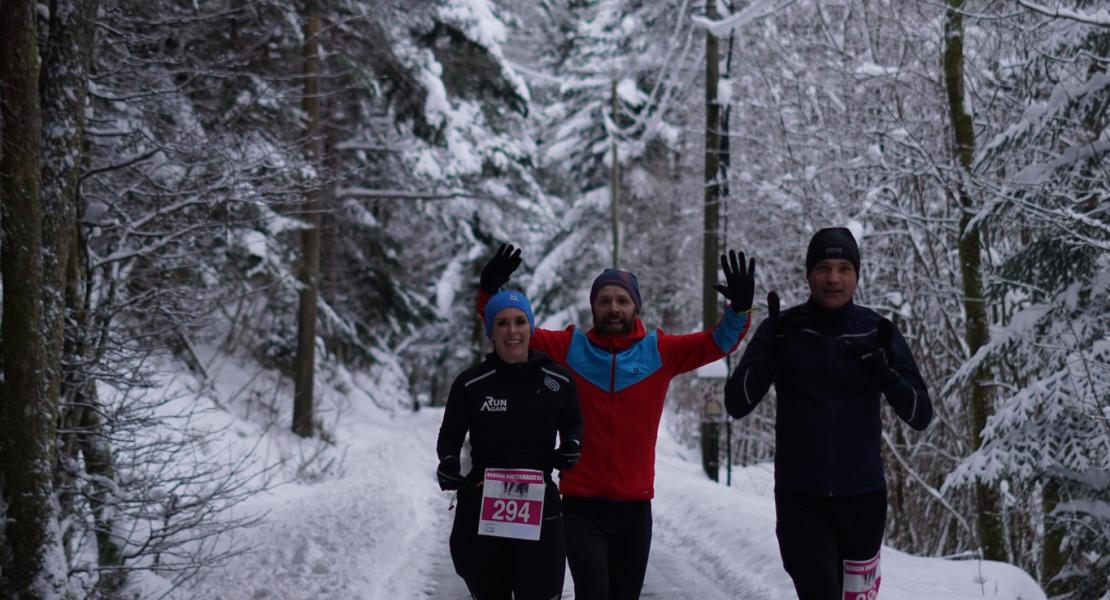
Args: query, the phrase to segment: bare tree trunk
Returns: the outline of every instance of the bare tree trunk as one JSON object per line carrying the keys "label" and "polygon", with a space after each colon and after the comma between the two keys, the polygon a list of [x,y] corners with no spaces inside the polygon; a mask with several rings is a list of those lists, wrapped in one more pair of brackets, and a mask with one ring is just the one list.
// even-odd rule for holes
{"label": "bare tree trunk", "polygon": [[[51,9],[49,44],[42,74],[42,165],[44,318],[46,330],[44,371],[48,379],[47,393],[50,403],[59,407],[61,414],[58,435],[59,459],[54,468],[54,488],[58,496],[60,521],[76,524],[83,522],[82,518],[73,518],[76,487],[75,473],[67,465],[78,465],[77,455],[79,451],[76,436],[84,408],[60,401],[66,397],[63,369],[66,338],[74,339],[79,333],[67,329],[73,321],[67,317],[71,310],[81,308],[68,294],[74,289],[68,278],[77,276],[75,256],[77,239],[78,184],[80,171],[85,162],[83,148],[89,65],[93,57],[97,0],[58,0]],[[68,561],[72,533],[81,534],[80,527],[69,527],[60,532]],[[93,488],[104,488],[104,482],[96,478],[89,480]],[[118,567],[119,561],[109,566]]]}
{"label": "bare tree trunk", "polygon": [[101,570],[96,588],[106,597],[114,597],[126,581],[123,552],[124,541],[117,533],[113,505],[113,493],[118,480],[114,463],[112,447],[105,433],[105,426],[97,409],[99,402],[94,381],[89,381],[76,399],[75,405],[81,407],[79,427],[79,446],[84,459],[86,473],[91,483],[88,495],[89,504],[93,514],[94,530],[97,546],[98,564]]}
{"label": "bare tree trunk", "polygon": [[619,210],[620,188],[620,176],[617,133],[616,129],[618,121],[618,110],[617,83],[615,79],[611,83],[611,111],[614,130],[611,134],[611,141],[612,159],[610,184],[611,196],[612,259],[612,268],[619,268]]}
{"label": "bare tree trunk", "polygon": [[[965,324],[965,336],[970,355],[974,355],[989,339],[981,269],[981,245],[980,232],[972,223],[976,208],[969,190],[974,149],[976,144],[972,118],[965,106],[965,91],[963,77],[963,27],[962,14],[963,0],[949,0],[946,14],[943,68],[955,150],[960,169],[957,191],[960,208],[958,253],[964,294]],[[1000,504],[997,491],[978,481],[975,486],[978,538],[985,558],[993,560],[1006,560],[1007,555],[1002,524],[999,514]],[[979,449],[982,444],[981,433],[992,410],[988,389],[982,384],[984,374],[981,370],[972,377],[969,410],[972,448]]]}
{"label": "bare tree trunk", "polygon": [[[320,191],[317,187],[308,193],[305,212],[306,228],[302,233],[302,261],[300,277],[301,284],[297,347],[295,363],[295,382],[293,421],[292,430],[303,438],[314,435],[314,370],[320,243]],[[320,168],[322,156],[319,107],[319,44],[320,18],[315,3],[308,4],[305,28],[304,109],[308,119],[307,141],[309,162]]]}
{"label": "bare tree trunk", "polygon": [[[92,514],[94,534],[100,573],[95,587],[103,597],[114,598],[126,582],[127,572],[124,568],[124,548],[126,541],[117,532],[117,511],[113,506],[114,493],[120,488],[108,428],[102,417],[104,410],[96,391],[96,382],[77,370],[70,369],[62,384],[62,397],[65,409],[63,423],[65,428],[63,451],[75,458],[78,452],[82,455],[87,484],[85,492]],[[95,350],[92,345],[92,310],[85,289],[88,256],[85,239],[79,229],[74,229],[74,251],[69,255],[66,294],[67,315],[71,317],[71,325],[64,340],[63,357],[72,364],[90,364],[96,361]]]}
{"label": "bare tree trunk", "polygon": [[4,0],[0,31],[0,118],[4,135],[0,143],[0,195],[2,199],[2,255],[3,309],[0,330],[4,372],[0,390],[0,459],[4,514],[0,515],[5,557],[11,556],[11,566],[4,569],[2,585],[24,599],[61,598],[66,576],[53,497],[52,477],[57,406],[47,393],[46,349],[43,337],[42,208],[40,195],[41,119],[38,78],[39,59],[35,30],[35,3],[28,0]]}
{"label": "bare tree trunk", "polygon": [[[708,330],[714,326],[720,317],[715,286],[717,282],[718,263],[719,209],[720,184],[718,179],[719,161],[719,145],[720,109],[718,98],[719,60],[718,39],[713,33],[706,31],[706,118],[704,176],[703,286],[703,328]],[[706,18],[711,21],[717,19],[716,2],[707,2],[705,9]]]}
{"label": "bare tree trunk", "polygon": [[1047,594],[1051,597],[1058,596],[1068,591],[1069,586],[1061,582],[1052,580],[1067,566],[1070,551],[1064,549],[1063,544],[1067,532],[1065,527],[1061,526],[1058,518],[1053,518],[1049,516],[1060,501],[1060,486],[1056,478],[1048,478],[1045,484],[1043,495],[1043,506],[1045,525],[1045,535],[1042,543],[1041,572],[1041,582]]}
{"label": "bare tree trunk", "polygon": [[44,316],[48,333],[45,365],[48,377],[50,397],[56,402],[59,394],[62,341],[65,325],[65,297],[68,256],[74,247],[79,173],[83,163],[83,150],[85,103],[87,96],[89,64],[92,56],[98,0],[56,0],[51,11],[50,41],[42,78],[42,167]]}

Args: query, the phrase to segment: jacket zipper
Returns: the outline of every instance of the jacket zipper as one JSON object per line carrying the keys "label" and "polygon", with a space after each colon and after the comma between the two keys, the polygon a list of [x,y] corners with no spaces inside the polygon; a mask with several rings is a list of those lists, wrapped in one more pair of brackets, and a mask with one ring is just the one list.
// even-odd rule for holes
{"label": "jacket zipper", "polygon": [[[615,405],[616,400],[615,383],[616,361],[617,355],[614,348],[610,347],[609,349],[611,356],[610,379],[610,406]],[[610,493],[610,497],[612,494],[611,483],[612,468],[607,468],[605,487]],[[607,452],[607,462],[612,460],[613,452]],[[612,428],[608,433],[610,442],[612,442]]]}

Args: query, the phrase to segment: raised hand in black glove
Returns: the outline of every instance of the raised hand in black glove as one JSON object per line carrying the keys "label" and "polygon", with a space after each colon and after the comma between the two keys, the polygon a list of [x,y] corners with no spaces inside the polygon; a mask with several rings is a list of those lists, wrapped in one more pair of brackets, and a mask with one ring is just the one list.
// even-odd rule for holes
{"label": "raised hand in black glove", "polygon": [[581,455],[580,441],[573,439],[568,439],[560,445],[560,446],[555,452],[552,458],[552,467],[564,471],[571,469],[578,461]]}
{"label": "raised hand in black glove", "polygon": [[521,264],[521,250],[510,244],[501,244],[497,252],[489,261],[482,270],[480,278],[480,286],[483,291],[491,295],[497,293],[500,289],[510,278],[512,274]]}
{"label": "raised hand in black glove", "polygon": [[730,249],[728,256],[721,254],[720,259],[727,285],[715,284],[715,289],[729,300],[733,309],[737,312],[746,312],[751,308],[754,296],[754,282],[755,258],[751,259],[745,271],[745,256],[742,251],[738,254]]}
{"label": "raised hand in black glove", "polygon": [[442,491],[456,490],[461,486],[463,479],[461,475],[461,467],[458,457],[454,456],[447,456],[440,460],[436,473],[439,486]]}
{"label": "raised hand in black glove", "polygon": [[806,304],[787,310],[784,314],[780,309],[780,298],[774,290],[767,294],[768,322],[771,330],[773,349],[772,358],[780,366],[785,362],[788,355],[788,341],[791,334],[803,327],[807,321],[807,314]]}
{"label": "raised hand in black glove", "polygon": [[849,348],[856,353],[865,372],[872,381],[881,388],[885,388],[896,383],[900,380],[900,376],[889,364],[888,358],[894,334],[894,324],[886,318],[881,318],[877,324],[876,342],[872,344],[868,342],[856,342]]}

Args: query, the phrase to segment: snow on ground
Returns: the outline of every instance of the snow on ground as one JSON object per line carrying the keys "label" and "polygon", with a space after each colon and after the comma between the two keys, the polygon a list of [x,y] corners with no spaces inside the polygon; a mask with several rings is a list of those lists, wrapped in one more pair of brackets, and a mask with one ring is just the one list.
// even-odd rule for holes
{"label": "snow on ground", "polygon": [[[342,408],[332,432],[336,446],[327,452],[342,459],[340,466],[311,478],[315,483],[287,483],[248,501],[240,510],[267,513],[264,524],[239,536],[254,547],[184,592],[184,597],[223,599],[309,599],[424,600],[457,595],[458,583],[445,558],[447,530],[450,526],[449,495],[439,491],[434,481],[435,441],[443,409],[426,409],[416,412],[378,407],[365,390],[379,391],[354,379],[344,387],[343,401],[329,401]],[[653,505],[655,534],[645,598],[741,597],[764,600],[792,599],[792,584],[780,565],[775,539],[771,468],[768,464],[734,469],[732,488],[709,481],[703,474],[695,451],[681,447],[670,438],[665,423],[660,433],[656,478],[657,496]],[[881,597],[900,600],[979,599],[1043,600],[1045,595],[1023,571],[1002,563],[922,558],[883,548]],[[241,388],[250,377],[232,372],[223,376],[227,389]],[[281,446],[304,444],[283,431],[267,435],[282,437]],[[569,575],[564,598],[574,597]]]}
{"label": "snow on ground", "polygon": [[[769,600],[786,600],[795,598],[789,577],[782,568],[774,533],[773,471],[770,464],[733,468],[732,487],[710,481],[704,474],[695,451],[681,447],[672,440],[663,424],[657,449],[656,498],[653,505],[656,527],[682,532],[678,540],[704,563],[711,564],[720,577],[739,589],[752,588]],[[1031,577],[1021,570],[1006,563],[972,560],[959,561],[913,556],[884,546],[881,552],[881,577],[880,598],[901,600],[974,599],[1045,600],[1045,594]]]}
{"label": "snow on ground", "polygon": [[313,484],[286,484],[251,501],[243,510],[268,511],[265,524],[244,535],[254,549],[209,576],[189,593],[198,597],[229,600],[246,599],[423,599],[435,588],[431,581],[433,545],[439,543],[437,528],[447,523],[446,504],[435,482],[435,438],[442,412],[429,410],[391,415],[366,402],[354,403],[334,434],[344,453],[342,476]]}

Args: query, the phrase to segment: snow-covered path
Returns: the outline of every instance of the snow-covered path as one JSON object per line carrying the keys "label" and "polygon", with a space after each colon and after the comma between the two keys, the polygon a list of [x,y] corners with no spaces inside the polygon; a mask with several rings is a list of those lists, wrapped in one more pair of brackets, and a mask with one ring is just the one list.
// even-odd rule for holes
{"label": "snow-covered path", "polygon": [[[742,594],[735,588],[727,587],[729,582],[720,578],[699,561],[699,557],[684,545],[682,538],[667,526],[660,526],[663,522],[656,516],[653,545],[644,587],[641,597],[645,599],[654,598],[672,600],[727,600],[738,597],[757,599],[766,597],[745,590]],[[436,556],[434,576],[436,583],[432,597],[438,600],[471,600],[464,584],[454,571],[447,550],[445,537]],[[572,581],[568,570],[562,598],[569,599],[574,598]]]}
{"label": "snow-covered path", "polygon": [[[435,482],[435,440],[443,410],[388,413],[366,403],[349,409],[335,435],[337,446],[330,452],[343,458],[342,474],[311,483],[282,486],[239,507],[249,513],[267,512],[264,523],[240,536],[254,548],[213,573],[178,597],[232,600],[430,600],[465,600],[467,595],[447,556],[450,495],[440,492]],[[653,546],[643,598],[711,600],[742,597],[760,600],[792,599],[792,587],[780,564],[774,537],[774,517],[769,464],[735,470],[732,489],[706,480],[692,452],[675,444],[665,430],[661,432],[657,461]],[[959,562],[909,556],[887,548],[883,552],[883,588],[889,598],[932,600],[939,577],[949,600],[980,599],[988,589],[993,599],[1044,600],[1044,594],[1027,575],[1009,565],[985,562]],[[573,586],[568,575],[563,598],[573,598]],[[280,444],[296,446],[300,441],[285,438]]]}
{"label": "snow-covered path", "polygon": [[247,533],[244,540],[255,548],[210,575],[191,592],[196,597],[232,600],[249,599],[372,599],[389,600],[428,597],[439,530],[446,521],[446,499],[442,497],[434,480],[434,445],[441,412],[427,411],[390,418],[376,411],[354,410],[336,436],[346,448],[343,477],[310,485],[286,485],[251,501],[245,510],[269,512],[263,524]]}

